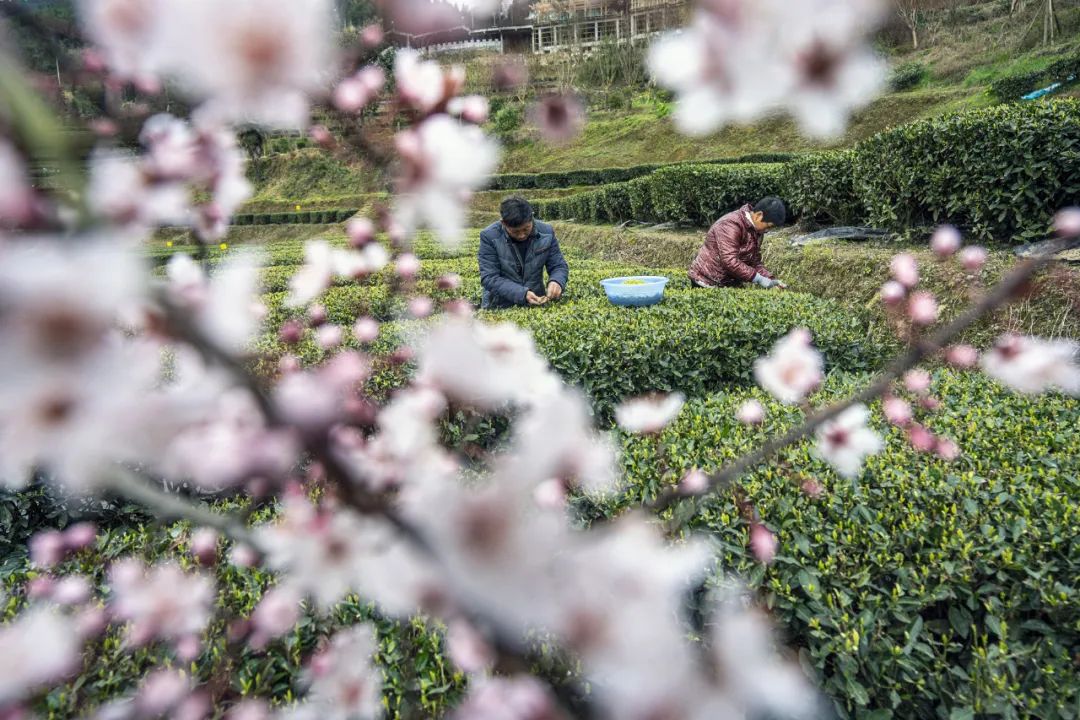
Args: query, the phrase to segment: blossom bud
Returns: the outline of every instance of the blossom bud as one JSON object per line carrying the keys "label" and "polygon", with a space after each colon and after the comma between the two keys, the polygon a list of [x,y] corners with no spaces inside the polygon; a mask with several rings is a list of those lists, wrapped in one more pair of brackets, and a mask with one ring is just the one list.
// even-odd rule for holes
{"label": "blossom bud", "polygon": [[350,245],[354,248],[359,249],[371,242],[375,238],[376,230],[374,223],[369,219],[365,217],[355,217],[346,222],[346,232],[349,238]]}
{"label": "blossom bud", "polygon": [[948,461],[953,461],[960,455],[960,447],[953,441],[949,439],[942,438],[937,440],[934,451],[942,459]]}
{"label": "blossom bud", "polygon": [[279,339],[282,343],[290,345],[298,343],[302,340],[304,332],[304,327],[298,320],[287,320],[281,326],[278,333]]}
{"label": "blossom bud", "polygon": [[824,492],[824,488],[820,483],[813,479],[806,479],[801,486],[802,491],[809,497],[814,498],[820,497]]}
{"label": "blossom bud", "polygon": [[939,258],[943,259],[951,256],[958,251],[962,243],[960,234],[955,227],[948,225],[943,225],[936,230],[931,239],[931,248]]}
{"label": "blossom bud", "polygon": [[939,308],[935,297],[930,292],[916,292],[911,297],[908,304],[908,315],[914,324],[922,326],[926,326],[934,323],[938,319]]}
{"label": "blossom bud", "polygon": [[755,399],[751,399],[743,402],[736,414],[736,419],[743,424],[752,425],[758,425],[762,423],[765,416],[765,409],[761,403]]}
{"label": "blossom bud", "polygon": [[199,563],[205,566],[210,566],[216,563],[217,557],[218,533],[214,530],[210,528],[200,528],[192,534],[190,541],[190,551]]}
{"label": "blossom bud", "polygon": [[962,369],[968,369],[974,366],[978,360],[978,353],[976,349],[969,345],[954,345],[947,349],[945,355],[946,362],[955,367]]}
{"label": "blossom bud", "polygon": [[429,298],[425,296],[419,296],[410,299],[408,306],[409,313],[415,318],[422,318],[427,317],[432,314],[434,307],[433,301]]}
{"label": "blossom bud", "polygon": [[358,319],[354,325],[353,330],[354,337],[361,343],[369,343],[374,341],[378,336],[380,331],[380,327],[378,322],[369,316],[365,316]]}
{"label": "blossom bud", "polygon": [[688,471],[681,480],[678,486],[679,492],[686,495],[696,495],[701,494],[707,491],[709,486],[709,477],[699,469],[695,468]]}
{"label": "blossom bud", "polygon": [[556,478],[552,478],[540,483],[535,489],[533,494],[534,500],[538,507],[549,510],[560,510],[565,508],[567,500],[567,490],[564,482],[560,479]]}
{"label": "blossom bud", "polygon": [[986,249],[980,246],[969,246],[960,251],[958,258],[963,268],[971,273],[977,273],[982,269],[986,262],[988,257],[988,253]]}
{"label": "blossom bud", "polygon": [[395,268],[398,275],[405,280],[413,280],[419,272],[421,268],[421,264],[417,256],[411,253],[405,253],[398,257],[395,264]]}
{"label": "blossom bud", "polygon": [[778,541],[774,533],[761,523],[755,522],[751,524],[750,533],[750,544],[751,550],[755,558],[760,562],[767,564],[771,563],[774,559],[776,555],[778,547]]}
{"label": "blossom bud", "polygon": [[36,533],[30,541],[30,557],[33,563],[40,567],[51,567],[57,564],[63,559],[66,547],[62,533],[54,530],[47,530]]}
{"label": "blossom bud", "polygon": [[383,43],[384,37],[383,29],[377,24],[371,24],[364,27],[360,35],[361,42],[365,47],[372,48],[376,47]]}
{"label": "blossom bud", "polygon": [[907,437],[908,441],[914,449],[920,452],[929,452],[933,451],[937,444],[936,438],[924,426],[917,424],[911,424],[907,430]]}
{"label": "blossom bud", "polygon": [[60,579],[55,585],[51,594],[52,600],[61,605],[73,606],[82,604],[89,600],[92,591],[88,580],[84,577],[75,575]]}
{"label": "blossom bud", "polygon": [[96,541],[97,533],[97,529],[95,524],[91,522],[81,522],[68,527],[63,534],[64,544],[69,551],[77,551],[92,546]]}
{"label": "blossom bud", "polygon": [[336,146],[336,142],[330,130],[323,125],[315,125],[310,129],[309,133],[314,142],[325,149],[331,149]]}
{"label": "blossom bud", "polygon": [[890,270],[894,280],[905,287],[910,289],[918,283],[919,279],[918,267],[916,258],[912,255],[908,253],[903,253],[895,256],[891,261],[890,266]]}
{"label": "blossom bud", "polygon": [[905,401],[896,397],[888,397],[883,402],[883,412],[888,422],[893,425],[901,427],[905,426],[912,421],[912,410],[910,405]]}
{"label": "blossom bud", "polygon": [[880,298],[885,305],[891,307],[899,305],[904,299],[906,295],[906,289],[900,283],[893,281],[888,281],[880,288]]}
{"label": "blossom bud", "polygon": [[284,375],[291,374],[299,371],[301,366],[299,358],[292,354],[285,354],[279,359],[278,366],[279,371]]}
{"label": "blossom bud", "polygon": [[903,381],[908,391],[913,393],[920,394],[926,393],[931,384],[931,377],[927,371],[919,369],[911,369],[903,377]]}
{"label": "blossom bud", "polygon": [[323,350],[330,350],[340,345],[343,339],[343,330],[340,325],[332,324],[327,324],[317,328],[316,333],[316,342]]}
{"label": "blossom bud", "polygon": [[457,290],[461,285],[461,278],[459,274],[449,273],[439,277],[437,281],[437,287],[441,290]]}
{"label": "blossom bud", "polygon": [[1080,236],[1080,208],[1073,207],[1064,209],[1058,212],[1054,220],[1054,229],[1057,234],[1062,237],[1073,237]]}
{"label": "blossom bud", "polygon": [[308,324],[312,327],[319,327],[327,321],[327,311],[324,305],[316,304],[310,307],[307,314],[308,318]]}

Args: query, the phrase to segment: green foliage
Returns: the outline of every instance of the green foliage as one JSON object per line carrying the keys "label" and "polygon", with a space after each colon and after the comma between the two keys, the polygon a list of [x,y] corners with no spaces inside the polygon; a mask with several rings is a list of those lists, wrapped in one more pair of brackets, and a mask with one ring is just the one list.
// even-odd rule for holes
{"label": "green foliage", "polygon": [[1062,58],[1041,70],[1030,72],[1015,74],[1000,78],[991,83],[990,92],[998,99],[1004,102],[1012,102],[1020,100],[1022,96],[1034,91],[1058,82],[1065,86],[1080,82],[1080,54]]}
{"label": "green foliage", "polygon": [[751,384],[753,361],[770,350],[775,341],[795,327],[809,327],[830,369],[865,370],[879,367],[890,348],[868,340],[866,323],[858,315],[831,302],[795,293],[769,293],[762,290],[677,290],[667,292],[662,304],[646,308],[620,308],[600,298],[540,308],[481,313],[482,317],[494,321],[512,321],[532,332],[538,349],[567,382],[582,387],[604,418],[622,398],[654,391],[681,391],[691,397],[721,388],[725,384]]}
{"label": "green foliage", "polygon": [[824,224],[841,225],[861,222],[866,213],[855,193],[853,172],[856,153],[851,150],[842,150],[804,155],[785,165],[782,171],[783,196],[795,218],[810,224]]}
{"label": "green foliage", "polygon": [[796,157],[794,153],[756,153],[736,157],[687,163],[659,164],[645,164],[626,167],[596,168],[554,172],[493,175],[488,188],[494,190],[529,189],[556,189],[583,186],[605,185],[611,183],[623,182],[648,175],[662,168],[690,165],[723,165],[765,163],[785,163]]}
{"label": "green foliage", "polygon": [[[860,482],[841,481],[806,445],[789,448],[739,484],[779,540],[779,553],[771,566],[756,564],[747,550],[747,528],[728,492],[709,501],[692,528],[716,538],[721,568],[747,579],[774,615],[843,718],[1073,717],[1080,698],[1073,655],[1080,646],[1080,604],[1075,580],[1080,576],[1080,544],[1077,539],[1080,456],[1074,450],[1080,439],[1080,401],[1052,395],[1030,398],[1009,393],[981,375],[938,372],[932,389],[945,408],[924,420],[934,432],[957,440],[965,451],[953,464],[913,451],[897,429],[890,429],[875,411],[874,423],[886,438],[885,451],[869,460]],[[755,391],[716,395],[689,403],[659,440],[625,438],[622,460],[628,486],[624,505],[651,498],[693,466],[709,472],[797,423],[802,414]],[[831,378],[815,403],[842,398],[867,383],[868,377],[839,375]],[[739,425],[734,412],[749,394],[767,406],[767,421],[760,429]],[[826,486],[820,499],[808,498],[799,488],[810,477]]]}
{"label": "green foliage", "polygon": [[602,44],[575,64],[577,87],[596,88],[606,90],[616,86],[620,88],[643,88],[650,82],[645,61],[646,46],[642,44],[620,43],[610,40]]}
{"label": "green foliage", "polygon": [[994,238],[1017,242],[1046,235],[1053,214],[1063,206],[1080,202],[1080,101],[1066,100],[1018,106],[1008,105],[921,121],[880,134],[858,145],[854,166],[855,193],[866,206],[870,223],[903,232],[949,221],[979,239]]}
{"label": "green foliage", "polygon": [[522,127],[524,120],[524,109],[520,104],[516,103],[505,104],[492,118],[492,129],[495,135],[502,138],[510,138]]}
{"label": "green foliage", "polygon": [[901,92],[912,89],[920,85],[927,76],[927,70],[925,66],[917,62],[907,62],[896,67],[892,72],[889,79],[889,87],[894,92]]}
{"label": "green foliage", "polygon": [[725,213],[745,203],[754,202],[767,195],[782,195],[782,163],[758,164],[686,164],[666,167],[627,183],[619,183],[564,198],[537,203],[537,214],[546,219],[574,219],[587,222],[616,222],[629,219],[662,222],[689,222],[696,225],[708,225]]}

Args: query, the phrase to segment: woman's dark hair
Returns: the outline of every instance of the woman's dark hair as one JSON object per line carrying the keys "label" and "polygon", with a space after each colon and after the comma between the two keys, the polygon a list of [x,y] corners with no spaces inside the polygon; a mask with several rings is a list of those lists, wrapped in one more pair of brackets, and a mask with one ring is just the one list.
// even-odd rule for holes
{"label": "woman's dark hair", "polygon": [[777,197],[769,196],[760,200],[753,208],[754,212],[761,212],[763,215],[763,221],[771,223],[775,226],[782,226],[786,221],[787,214],[783,201]]}
{"label": "woman's dark hair", "polygon": [[515,228],[521,227],[533,219],[534,216],[532,207],[526,199],[519,195],[506,197],[501,203],[500,210],[502,220],[508,227]]}

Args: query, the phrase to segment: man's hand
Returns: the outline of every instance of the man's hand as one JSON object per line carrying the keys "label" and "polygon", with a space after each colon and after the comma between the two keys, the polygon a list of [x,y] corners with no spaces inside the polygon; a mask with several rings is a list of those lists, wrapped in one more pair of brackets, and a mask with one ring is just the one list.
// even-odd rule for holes
{"label": "man's hand", "polygon": [[781,289],[787,289],[788,287],[784,282],[777,280],[776,283],[776,287],[780,288]]}
{"label": "man's hand", "polygon": [[546,303],[549,297],[545,296],[538,296],[530,290],[526,294],[526,301],[531,306],[540,306]]}
{"label": "man's hand", "polygon": [[547,287],[547,299],[554,300],[558,300],[561,296],[563,291],[561,286],[558,282],[550,281]]}
{"label": "man's hand", "polygon": [[769,278],[757,273],[752,280],[753,283],[765,289],[770,289],[774,287],[783,285],[779,281]]}

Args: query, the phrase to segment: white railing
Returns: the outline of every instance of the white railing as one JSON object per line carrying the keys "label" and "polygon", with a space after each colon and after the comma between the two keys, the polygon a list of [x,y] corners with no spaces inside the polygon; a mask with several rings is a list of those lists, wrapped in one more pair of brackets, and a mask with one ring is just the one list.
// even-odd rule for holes
{"label": "white railing", "polygon": [[487,39],[485,40],[470,40],[436,44],[427,46],[420,48],[421,53],[425,55],[436,55],[451,52],[457,52],[477,50],[493,50],[501,53],[504,51],[502,39]]}

